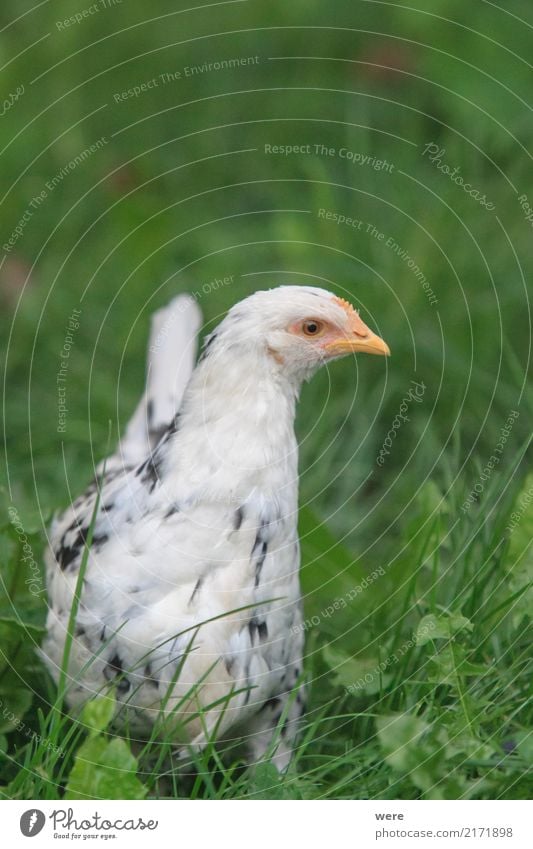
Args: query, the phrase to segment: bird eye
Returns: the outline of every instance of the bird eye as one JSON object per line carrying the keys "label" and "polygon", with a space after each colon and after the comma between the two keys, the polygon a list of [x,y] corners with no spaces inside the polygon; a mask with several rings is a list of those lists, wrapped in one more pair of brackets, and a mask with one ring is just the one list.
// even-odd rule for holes
{"label": "bird eye", "polygon": [[323,326],[322,322],[315,320],[305,320],[302,325],[302,329],[303,333],[307,336],[316,336],[320,334],[323,330]]}

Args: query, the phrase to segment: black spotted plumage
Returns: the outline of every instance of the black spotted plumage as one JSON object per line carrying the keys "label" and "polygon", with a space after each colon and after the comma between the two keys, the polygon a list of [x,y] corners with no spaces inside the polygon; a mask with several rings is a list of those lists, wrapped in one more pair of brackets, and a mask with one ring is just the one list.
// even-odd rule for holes
{"label": "black spotted plumage", "polygon": [[254,563],[255,575],[255,586],[257,587],[261,579],[261,574],[268,551],[269,531],[268,533],[269,523],[263,522],[257,532],[251,552],[251,559]]}
{"label": "black spotted plumage", "polygon": [[122,661],[118,654],[114,654],[113,656],[108,662],[104,670],[104,676],[115,684],[118,693],[123,694],[129,691],[131,687],[131,682],[125,674]]}

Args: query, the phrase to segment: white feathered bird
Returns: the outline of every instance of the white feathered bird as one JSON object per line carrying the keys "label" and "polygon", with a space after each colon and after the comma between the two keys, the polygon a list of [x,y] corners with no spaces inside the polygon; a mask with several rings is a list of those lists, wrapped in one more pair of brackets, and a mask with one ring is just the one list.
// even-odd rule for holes
{"label": "white feathered bird", "polygon": [[309,379],[320,365],[354,351],[388,355],[388,346],[368,328],[350,304],[319,288],[284,286],[257,292],[234,306],[206,341],[201,359],[193,368],[201,315],[192,297],[180,296],[153,317],[146,390],[116,453],[106,461],[104,474],[52,525],[46,570],[50,604],[43,654],[54,677],[58,679],[74,590],[93,515],[93,532],[70,656],[68,700],[74,707],[113,684],[122,716],[148,726],[162,715],[167,717],[167,731],[180,744],[202,746],[210,733],[221,739],[238,738],[247,742],[251,762],[263,756],[275,735],[280,739],[273,759],[280,769],[287,765],[303,706],[301,613],[299,575],[297,444],[294,431],[295,406],[302,381]]}

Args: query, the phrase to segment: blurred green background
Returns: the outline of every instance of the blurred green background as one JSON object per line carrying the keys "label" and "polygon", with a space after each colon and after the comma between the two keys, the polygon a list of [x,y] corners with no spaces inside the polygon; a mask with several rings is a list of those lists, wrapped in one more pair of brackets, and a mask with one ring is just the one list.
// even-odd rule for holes
{"label": "blurred green background", "polygon": [[[74,490],[91,473],[90,445],[98,458],[107,440],[108,419],[125,421],[142,387],[148,313],[179,291],[196,291],[215,278],[233,275],[235,283],[212,291],[200,300],[206,321],[212,322],[245,293],[282,282],[317,283],[353,298],[366,319],[390,341],[392,360],[340,363],[304,394],[300,422],[304,497],[331,511],[367,481],[367,499],[379,497],[380,513],[398,515],[459,430],[463,457],[471,451],[490,452],[510,409],[517,404],[528,361],[530,331],[527,289],[532,232],[516,196],[531,193],[531,135],[531,25],[519,22],[529,4],[475,4],[475,8],[447,0],[410,10],[384,3],[230,2],[188,9],[160,3],[149,17],[143,3],[125,0],[65,26],[66,18],[94,7],[66,2],[40,5],[5,2],[0,13],[4,95],[25,91],[1,119],[3,245],[28,209],[33,214],[2,265],[3,326],[10,386],[7,419],[8,458],[16,501],[45,507],[69,499],[58,487],[58,458],[65,441],[68,478]],[[375,457],[411,379],[423,380],[428,391],[399,438],[384,471],[376,470]],[[67,433],[58,435],[56,373],[71,309],[83,309],[69,364]],[[430,142],[445,150],[442,160],[496,206],[490,212],[435,166],[423,152]],[[390,237],[420,268],[439,302],[432,305],[408,262],[384,244]],[[253,63],[188,75],[186,68],[252,56]],[[51,192],[45,185],[101,138],[102,146],[61,178]],[[265,145],[309,145],[310,154],[265,154]],[[323,208],[362,221],[360,229],[319,218]],[[157,85],[117,102],[116,96],[156,79]],[[365,156],[387,161],[393,167],[378,170],[360,161]],[[351,529],[354,512],[346,510],[331,521]],[[371,513],[361,529],[372,539],[376,530]],[[333,155],[315,155],[315,144],[336,150]],[[356,163],[338,154],[343,148],[360,155]],[[44,190],[48,194],[37,208],[29,203]],[[371,224],[384,234],[382,242],[367,230]],[[179,79],[163,82],[161,75],[178,73]],[[515,431],[526,432],[523,416]]]}
{"label": "blurred green background", "polygon": [[[178,292],[198,292],[207,330],[236,300],[257,289],[289,282],[323,286],[353,300],[363,318],[387,340],[394,355],[388,360],[361,357],[337,363],[304,388],[297,424],[301,445],[301,496],[315,523],[323,521],[367,573],[379,565],[394,566],[402,546],[403,562],[376,586],[376,599],[385,600],[408,572],[409,544],[423,489],[431,503],[425,521],[446,493],[445,529],[461,518],[460,505],[493,452],[511,411],[519,412],[491,480],[496,504],[502,509],[510,479],[521,477],[516,454],[531,432],[531,404],[526,394],[531,334],[528,286],[531,273],[532,226],[525,204],[533,205],[532,157],[533,15],[528,0],[495,3],[442,0],[406,5],[365,0],[309,0],[147,5],[140,0],[32,3],[4,0],[0,10],[3,113],[0,122],[2,180],[1,321],[5,369],[6,500],[14,503],[29,528],[37,528],[82,488],[106,448],[110,420],[115,440],[142,391],[149,314]],[[81,310],[68,361],[66,429],[58,434],[57,373],[72,310]],[[422,403],[413,403],[382,466],[375,461],[413,380],[425,385]],[[324,216],[321,209],[362,222],[353,227]],[[452,178],[460,175],[477,196],[473,197]],[[232,275],[231,285],[211,284]],[[430,300],[420,274],[435,295]],[[455,559],[455,577],[464,567]]]}
{"label": "blurred green background", "polygon": [[[161,3],[149,17],[143,3],[125,0],[65,26],[65,19],[90,7],[60,1],[31,10],[31,4],[3,3],[1,44],[5,98],[24,85],[24,92],[1,119],[3,244],[29,208],[32,216],[2,265],[2,318],[10,386],[7,419],[8,458],[16,501],[45,507],[69,498],[57,485],[61,441],[65,441],[68,476],[74,490],[91,473],[90,443],[98,458],[107,440],[108,419],[126,419],[141,389],[149,312],[179,291],[194,291],[215,278],[233,275],[235,282],[200,299],[209,323],[245,293],[282,282],[316,283],[352,297],[391,345],[392,360],[341,363],[304,395],[300,421],[304,498],[327,510],[352,495],[373,470],[367,498],[379,497],[380,511],[397,516],[459,429],[463,457],[471,450],[489,452],[511,408],[517,404],[529,352],[528,280],[532,232],[516,197],[531,191],[531,64],[526,60],[533,30],[519,19],[529,4],[475,4],[477,16],[463,3],[444,0],[413,10],[382,3],[224,3],[187,10]],[[376,455],[411,379],[424,380],[428,391],[382,473],[374,467]],[[83,309],[69,364],[67,435],[58,434],[56,373],[71,309]],[[446,151],[441,159],[496,206],[490,212],[435,166],[423,152],[429,142]],[[367,231],[372,224],[420,267],[439,303],[432,305],[408,263]],[[186,68],[250,56],[254,63],[188,75]],[[99,139],[104,142],[48,191],[46,184]],[[311,154],[267,154],[264,145],[310,145]],[[322,208],[362,221],[360,229],[319,218]],[[117,102],[115,96],[155,79],[158,85]],[[386,161],[393,167],[379,170],[360,162],[363,155]],[[315,144],[335,149],[334,155],[315,155]],[[343,148],[360,155],[356,163],[338,155]],[[44,190],[48,194],[37,208],[28,204]],[[376,529],[370,515],[364,525],[372,539]],[[182,74],[164,84],[160,74]],[[349,529],[354,515],[348,509],[343,515]],[[416,458],[416,476],[407,472]]]}

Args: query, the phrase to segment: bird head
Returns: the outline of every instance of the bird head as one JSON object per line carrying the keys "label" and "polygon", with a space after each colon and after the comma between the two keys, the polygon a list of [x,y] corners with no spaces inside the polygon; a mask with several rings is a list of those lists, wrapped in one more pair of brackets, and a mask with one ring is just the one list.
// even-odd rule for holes
{"label": "bird head", "polygon": [[251,357],[255,351],[265,356],[272,367],[282,371],[292,380],[299,381],[309,378],[320,365],[352,353],[391,354],[387,344],[362,321],[357,310],[347,301],[321,288],[298,286],[281,286],[274,289],[256,292],[233,307],[224,321],[211,336],[227,346],[242,348],[243,354]]}

